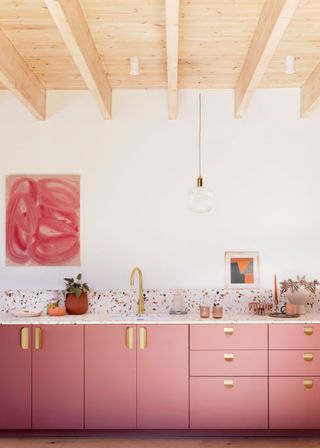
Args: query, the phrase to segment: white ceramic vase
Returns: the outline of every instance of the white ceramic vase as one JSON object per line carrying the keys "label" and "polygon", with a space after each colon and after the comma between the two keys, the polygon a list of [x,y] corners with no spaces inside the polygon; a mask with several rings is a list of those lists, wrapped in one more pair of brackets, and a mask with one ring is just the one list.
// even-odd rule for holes
{"label": "white ceramic vase", "polygon": [[286,292],[286,296],[289,302],[289,303],[294,304],[297,306],[297,314],[306,314],[305,304],[306,306],[307,302],[311,300],[311,293],[304,288],[299,288],[298,290],[293,292],[289,291]]}

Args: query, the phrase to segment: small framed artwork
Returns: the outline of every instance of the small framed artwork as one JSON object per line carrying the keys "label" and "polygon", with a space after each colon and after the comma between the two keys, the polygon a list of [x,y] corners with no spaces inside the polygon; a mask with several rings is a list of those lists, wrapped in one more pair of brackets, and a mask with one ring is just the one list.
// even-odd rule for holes
{"label": "small framed artwork", "polygon": [[244,289],[259,288],[259,252],[225,252],[225,287],[235,289]]}

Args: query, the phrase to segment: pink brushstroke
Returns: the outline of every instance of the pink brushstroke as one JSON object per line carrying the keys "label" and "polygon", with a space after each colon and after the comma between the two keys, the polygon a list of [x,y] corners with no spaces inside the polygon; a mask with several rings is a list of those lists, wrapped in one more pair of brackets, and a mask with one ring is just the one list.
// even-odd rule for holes
{"label": "pink brushstroke", "polygon": [[6,242],[7,264],[14,265],[28,264],[39,265],[80,265],[79,220],[80,202],[80,187],[79,176],[54,176],[50,177],[38,176],[23,177],[19,176],[7,176],[7,205],[6,228]]}

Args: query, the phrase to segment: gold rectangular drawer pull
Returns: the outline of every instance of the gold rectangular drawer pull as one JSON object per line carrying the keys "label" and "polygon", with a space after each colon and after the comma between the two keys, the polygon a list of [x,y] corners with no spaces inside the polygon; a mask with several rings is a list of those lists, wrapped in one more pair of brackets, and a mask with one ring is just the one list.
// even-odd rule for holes
{"label": "gold rectangular drawer pull", "polygon": [[304,327],[304,334],[307,335],[312,335],[313,333],[313,327]]}
{"label": "gold rectangular drawer pull", "polygon": [[129,349],[133,349],[133,337],[134,331],[133,327],[130,327],[126,328],[126,347]]}
{"label": "gold rectangular drawer pull", "polygon": [[233,388],[234,386],[234,381],[232,380],[224,380],[224,387],[227,388]]}
{"label": "gold rectangular drawer pull", "polygon": [[313,354],[311,353],[304,353],[303,358],[305,361],[310,362],[313,360]]}
{"label": "gold rectangular drawer pull", "polygon": [[234,357],[234,355],[230,353],[226,353],[225,355],[224,353],[224,360],[228,362],[229,362],[233,361]]}
{"label": "gold rectangular drawer pull", "polygon": [[140,330],[140,349],[146,349],[147,345],[147,329],[145,327],[141,327]]}
{"label": "gold rectangular drawer pull", "polygon": [[314,388],[313,387],[313,380],[307,379],[306,378],[303,382],[304,387],[308,389]]}
{"label": "gold rectangular drawer pull", "polygon": [[230,327],[225,327],[224,329],[224,333],[227,335],[232,335],[234,332],[234,328]]}
{"label": "gold rectangular drawer pull", "polygon": [[42,332],[41,328],[37,327],[36,329],[35,327],[35,341],[34,348],[37,350],[41,349],[42,345]]}
{"label": "gold rectangular drawer pull", "polygon": [[28,350],[29,348],[29,329],[25,327],[21,329],[20,337],[20,341],[21,347],[23,350]]}

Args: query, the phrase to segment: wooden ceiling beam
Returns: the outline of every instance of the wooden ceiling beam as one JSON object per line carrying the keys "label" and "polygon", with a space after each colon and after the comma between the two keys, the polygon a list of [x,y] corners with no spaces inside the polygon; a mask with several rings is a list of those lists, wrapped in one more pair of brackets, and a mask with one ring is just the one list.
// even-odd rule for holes
{"label": "wooden ceiling beam", "polygon": [[239,118],[242,117],[254,92],[257,88],[283,35],[300,1],[301,0],[266,0],[256,28],[241,72],[235,90],[235,117]]}
{"label": "wooden ceiling beam", "polygon": [[300,92],[300,112],[302,117],[308,116],[320,103],[320,64],[318,64],[306,80],[302,86]]}
{"label": "wooden ceiling beam", "polygon": [[167,64],[168,101],[168,111],[169,119],[177,119],[178,103],[178,59],[179,37],[179,0],[165,0],[166,31],[166,42]]}
{"label": "wooden ceiling beam", "polygon": [[112,91],[97,50],[86,20],[84,12],[80,4],[79,0],[45,0],[45,3],[66,45],[70,52],[73,59],[76,64],[83,79],[101,111],[104,118],[111,119],[112,99]]}
{"label": "wooden ceiling beam", "polygon": [[46,115],[46,91],[44,87],[29,67],[21,55],[19,54],[14,46],[0,29],[0,82],[16,96],[29,110],[37,119],[44,120]]}

